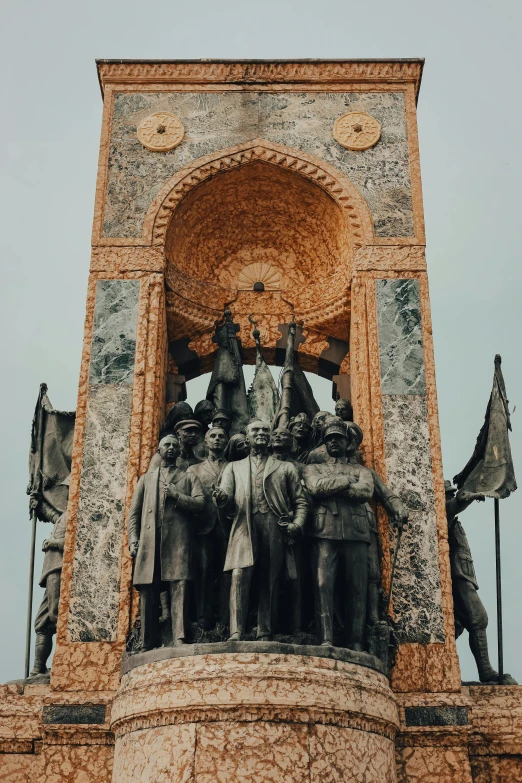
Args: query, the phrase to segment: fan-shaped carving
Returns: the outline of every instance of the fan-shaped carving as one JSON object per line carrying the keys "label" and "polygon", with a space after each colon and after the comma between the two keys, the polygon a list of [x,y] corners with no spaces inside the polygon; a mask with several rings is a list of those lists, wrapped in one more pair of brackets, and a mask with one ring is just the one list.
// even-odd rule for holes
{"label": "fan-shaped carving", "polygon": [[263,282],[265,290],[277,290],[281,288],[281,281],[280,270],[270,264],[257,262],[250,264],[242,269],[237,278],[237,289],[243,291],[252,290],[256,282]]}

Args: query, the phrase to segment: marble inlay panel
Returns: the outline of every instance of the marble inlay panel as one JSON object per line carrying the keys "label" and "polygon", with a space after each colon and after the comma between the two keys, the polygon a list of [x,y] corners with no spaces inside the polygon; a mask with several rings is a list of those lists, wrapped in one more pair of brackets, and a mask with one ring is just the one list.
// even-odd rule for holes
{"label": "marble inlay panel", "polygon": [[140,284],[138,280],[98,280],[97,285],[89,380],[90,384],[132,384],[133,380],[139,291]]}
{"label": "marble inlay panel", "polygon": [[393,589],[393,601],[400,642],[423,643],[444,642],[443,620],[437,531],[432,470],[430,438],[425,395],[399,395],[383,395],[384,436],[387,483],[396,490],[408,507],[410,514],[409,523],[403,533],[398,558]]}
{"label": "marble inlay panel", "polygon": [[417,279],[381,279],[376,281],[376,289],[381,377],[382,394],[424,394],[426,390],[420,305],[419,285]]}
{"label": "marble inlay panel", "polygon": [[[141,236],[144,217],[157,192],[170,177],[197,158],[257,138],[262,138],[318,156],[331,164],[352,180],[367,201],[373,216],[376,236],[414,236],[413,214],[404,93],[286,93],[228,92],[218,93],[115,93],[103,232],[104,237],[137,237]],[[364,111],[375,117],[382,126],[381,140],[372,148],[361,152],[346,150],[332,138],[334,120],[348,111]],[[185,139],[176,149],[163,153],[152,152],[141,145],[136,134],[137,125],[148,115],[159,111],[171,111],[180,118],[185,128]]]}
{"label": "marble inlay panel", "polygon": [[132,395],[132,385],[122,384],[93,384],[89,386],[76,536],[68,625],[69,636],[72,641],[112,641],[115,637],[118,619],[120,562],[124,520]]}

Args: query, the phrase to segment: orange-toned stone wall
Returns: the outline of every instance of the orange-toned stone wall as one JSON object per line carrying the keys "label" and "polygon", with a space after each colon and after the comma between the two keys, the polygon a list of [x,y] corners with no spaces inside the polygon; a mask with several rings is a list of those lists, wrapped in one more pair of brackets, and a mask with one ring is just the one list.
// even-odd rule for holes
{"label": "orange-toned stone wall", "polygon": [[[50,686],[3,686],[0,690],[0,780],[15,783],[40,780],[56,783],[105,783],[114,782],[174,779],[191,783],[249,780],[344,781],[355,775],[369,783],[522,782],[522,688],[462,688],[455,645],[427,274],[415,103],[420,81],[420,62],[384,63],[101,63],[100,72],[104,105],[86,315],[57,640]],[[131,695],[132,674],[120,685],[121,658],[136,609],[124,522],[134,487],[154,451],[164,413],[168,342],[186,339],[202,373],[213,367],[212,327],[227,304],[239,324],[248,362],[255,360],[249,313],[257,319],[269,362],[282,344],[280,327],[295,317],[302,327],[299,352],[302,368],[317,373],[326,360],[350,375],[355,414],[364,431],[363,455],[394,487],[409,490],[392,445],[396,433],[406,449],[401,414],[416,409],[430,466],[430,484],[419,508],[411,496],[413,529],[428,531],[433,546],[424,556],[439,577],[424,625],[406,627],[389,687],[379,684],[389,713],[360,716],[379,702],[367,689],[368,673],[320,663],[268,662],[253,654],[240,663],[247,677],[229,677],[233,665],[213,660],[169,663]],[[394,382],[411,381],[411,388],[391,393],[383,356],[385,296],[398,281],[418,302],[423,379],[403,376]],[[97,497],[117,500],[109,550],[110,574],[107,605],[83,587],[99,577],[95,565],[85,555],[87,544],[102,548],[89,526]],[[112,376],[96,338],[103,326],[103,300],[112,292],[123,293],[117,312],[134,313],[130,292],[136,292],[135,333],[128,316],[116,353],[132,357],[132,373]],[[349,109],[377,114],[382,125],[380,145],[362,152],[343,150],[331,136],[335,118]],[[157,109],[175,111],[185,124],[185,142],[167,154],[142,149],[136,138],[137,123]],[[385,515],[379,514],[385,585],[390,575],[390,533]],[[87,474],[101,443],[107,467],[96,486]],[[408,615],[403,560],[396,589],[396,613]],[[264,294],[255,294],[249,286],[260,273],[267,286]],[[118,424],[118,432],[102,432],[108,419]],[[94,620],[84,611],[92,596]],[[178,373],[177,359],[170,356],[170,371]],[[396,770],[387,764],[395,746]],[[275,665],[280,679],[267,676]]]}
{"label": "orange-toned stone wall", "polygon": [[120,691],[114,702],[111,719],[116,739],[113,783],[154,783],[165,773],[173,780],[189,783],[212,783],[221,779],[227,783],[304,782],[363,780],[367,783],[395,783],[394,738],[397,726],[397,708],[386,678],[380,673],[350,663],[315,657],[254,653],[232,653],[168,659],[139,666],[123,676]]}

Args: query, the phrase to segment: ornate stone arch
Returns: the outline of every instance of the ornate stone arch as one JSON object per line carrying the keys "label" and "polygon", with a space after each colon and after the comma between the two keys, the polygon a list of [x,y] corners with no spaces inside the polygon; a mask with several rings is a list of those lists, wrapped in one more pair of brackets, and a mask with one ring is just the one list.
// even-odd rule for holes
{"label": "ornate stone arch", "polygon": [[[263,140],[258,139],[200,158],[174,176],[161,188],[149,209],[145,219],[142,241],[164,250],[169,260],[166,270],[167,294],[167,322],[171,342],[191,340],[187,348],[199,359],[202,372],[210,369],[216,347],[212,340],[214,325],[225,307],[230,307],[241,328],[241,337],[247,361],[255,361],[255,350],[246,314],[258,312],[261,320],[262,343],[271,357],[281,336],[280,327],[294,318],[302,327],[304,340],[299,346],[303,368],[316,372],[318,360],[347,349],[349,336],[351,264],[342,263],[327,272],[318,268],[316,274],[310,274],[306,284],[299,287],[280,285],[270,287],[268,278],[263,300],[243,286],[236,276],[234,283],[220,273],[233,268],[228,260],[212,267],[212,275],[202,279],[193,269],[179,268],[172,258],[169,243],[175,222],[185,225],[184,209],[190,210],[200,203],[198,193],[208,193],[208,189],[218,185],[219,175],[239,177],[250,165],[274,167],[287,177],[294,176],[305,181],[308,194],[317,187],[339,216],[339,225],[343,225],[344,241],[349,238],[350,256],[359,247],[374,244],[373,222],[366,202],[352,182],[333,167],[311,155]],[[190,235],[190,228],[186,227],[183,233]]]}
{"label": "ornate stone arch", "polygon": [[173,214],[180,201],[190,190],[218,173],[258,161],[292,170],[320,187],[336,201],[345,215],[355,247],[374,244],[373,221],[366,201],[351,181],[332,166],[315,156],[261,139],[255,139],[243,144],[219,151],[198,159],[180,171],[164,184],[152,203],[144,220],[143,239],[154,246],[164,246],[169,224]]}

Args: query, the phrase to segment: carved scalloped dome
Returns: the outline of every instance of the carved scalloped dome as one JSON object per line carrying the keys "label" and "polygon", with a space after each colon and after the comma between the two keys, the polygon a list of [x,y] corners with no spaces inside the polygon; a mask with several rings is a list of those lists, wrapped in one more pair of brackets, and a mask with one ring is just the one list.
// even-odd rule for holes
{"label": "carved scalloped dome", "polygon": [[236,281],[236,286],[238,290],[253,290],[255,283],[260,282],[264,284],[264,290],[277,290],[281,288],[281,275],[279,270],[270,264],[264,263],[252,263],[242,269],[238,275]]}

